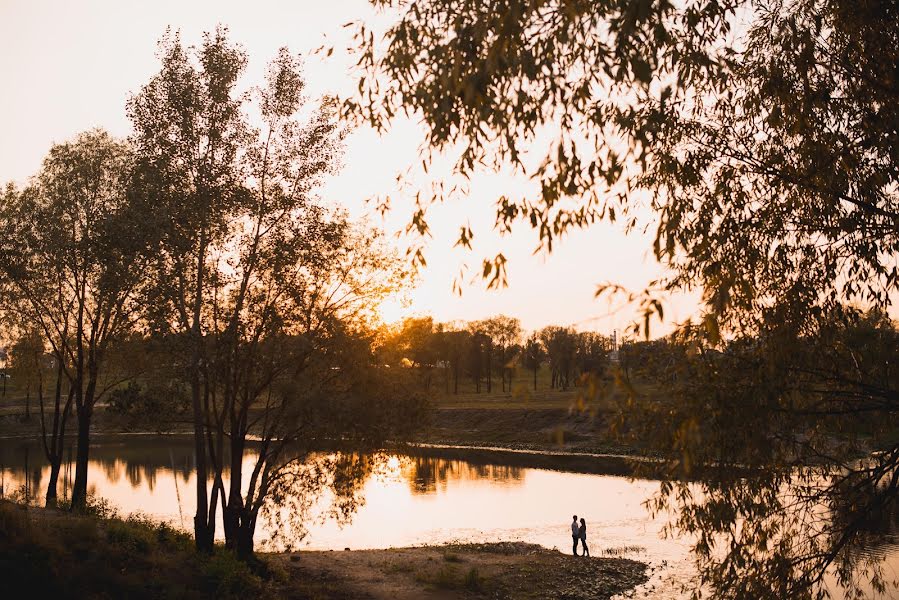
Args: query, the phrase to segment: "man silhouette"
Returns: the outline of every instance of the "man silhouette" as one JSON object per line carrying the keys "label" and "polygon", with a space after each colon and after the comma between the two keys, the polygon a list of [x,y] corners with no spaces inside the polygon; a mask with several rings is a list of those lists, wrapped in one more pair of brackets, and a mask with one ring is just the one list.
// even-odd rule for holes
{"label": "man silhouette", "polygon": [[579,538],[579,527],[577,515],[573,515],[573,521],[571,527],[573,543],[573,555],[575,556],[579,555],[577,551]]}

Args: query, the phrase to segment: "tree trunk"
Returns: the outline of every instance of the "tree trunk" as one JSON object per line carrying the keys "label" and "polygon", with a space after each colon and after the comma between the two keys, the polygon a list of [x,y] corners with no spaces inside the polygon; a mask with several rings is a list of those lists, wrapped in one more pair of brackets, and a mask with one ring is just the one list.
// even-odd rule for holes
{"label": "tree trunk", "polygon": [[240,527],[240,518],[238,508],[229,501],[229,504],[223,507],[222,511],[222,515],[225,538],[225,547],[232,550],[237,550]]}
{"label": "tree trunk", "polygon": [[207,475],[205,437],[199,377],[199,358],[194,361],[191,385],[192,389],[192,399],[194,434],[196,482],[196,511],[194,519],[195,545],[197,550],[203,552],[209,552],[213,551],[214,532],[208,523]]}
{"label": "tree trunk", "polygon": [[538,373],[539,365],[533,369],[533,388],[535,392],[537,389],[537,377]]}
{"label": "tree trunk", "polygon": [[255,518],[245,515],[236,533],[236,541],[235,548],[238,558],[243,561],[247,561],[254,558],[254,545],[253,541],[255,526]]}
{"label": "tree trunk", "polygon": [[25,407],[25,421],[29,421],[31,417],[30,408],[30,389],[26,390]]}
{"label": "tree trunk", "polygon": [[226,547],[233,550],[238,550],[240,534],[242,523],[243,499],[241,493],[243,462],[243,445],[240,441],[240,437],[235,430],[230,449],[230,467],[231,467],[228,498],[227,504],[223,508],[223,517]]}
{"label": "tree trunk", "polygon": [[45,503],[47,507],[55,506],[57,502],[57,486],[61,465],[61,455],[55,460],[51,460],[49,479],[45,499]]}
{"label": "tree trunk", "polygon": [[91,416],[91,410],[86,407],[81,410],[77,416],[78,426],[78,430],[76,446],[76,466],[75,475],[72,492],[72,511],[78,511],[83,510],[86,504],[87,494],[87,478],[89,455],[89,440]]}
{"label": "tree trunk", "polygon": [[492,392],[492,346],[488,347],[487,362],[487,392],[488,394]]}

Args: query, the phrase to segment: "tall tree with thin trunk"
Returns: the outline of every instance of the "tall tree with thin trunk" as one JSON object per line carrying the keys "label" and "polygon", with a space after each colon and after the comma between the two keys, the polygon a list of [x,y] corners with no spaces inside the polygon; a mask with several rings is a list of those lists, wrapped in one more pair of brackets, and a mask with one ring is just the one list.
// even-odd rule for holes
{"label": "tall tree with thin trunk", "polygon": [[190,383],[197,471],[197,511],[194,524],[197,548],[211,550],[217,515],[221,505],[226,545],[243,558],[251,559],[257,518],[284,463],[286,445],[304,443],[327,418],[304,419],[304,398],[348,372],[347,366],[328,363],[328,351],[339,332],[354,331],[385,295],[402,285],[405,273],[397,259],[385,250],[376,233],[350,223],[344,213],[324,207],[314,192],[339,165],[344,133],[333,102],[327,98],[307,110],[300,60],[282,48],[269,66],[264,87],[242,94],[235,86],[248,61],[244,52],[227,40],[227,30],[219,27],[196,48],[184,49],[177,35],[165,35],[160,45],[161,70],[129,102],[129,114],[134,124],[139,176],[161,214],[163,237],[157,255],[150,321],[157,330],[182,341],[182,359]]}
{"label": "tall tree with thin trunk", "polygon": [[86,500],[91,421],[97,401],[116,383],[116,375],[106,371],[107,355],[115,341],[135,324],[139,306],[137,299],[144,275],[149,236],[153,229],[138,195],[130,193],[130,148],[99,129],[79,135],[74,141],[54,145],[30,186],[19,194],[9,189],[3,200],[3,248],[0,252],[0,305],[6,311],[15,311],[19,319],[39,329],[58,363],[72,395],[77,421],[76,469],[72,493],[72,509],[82,508]]}
{"label": "tall tree with thin trunk", "polygon": [[524,360],[526,367],[532,371],[533,375],[533,389],[537,391],[537,375],[546,353],[536,332],[531,334],[526,341],[523,352],[524,356]]}
{"label": "tall tree with thin trunk", "polygon": [[244,52],[226,43],[224,30],[220,30],[206,37],[193,54],[182,46],[178,35],[167,32],[159,44],[160,70],[128,103],[128,113],[134,127],[133,141],[138,155],[138,176],[158,207],[164,225],[156,268],[157,287],[152,306],[173,306],[174,314],[163,313],[148,316],[181,334],[187,352],[193,421],[197,482],[194,527],[197,548],[206,551],[212,550],[218,497],[208,495],[207,435],[204,413],[211,399],[209,386],[204,383],[204,372],[208,367],[202,329],[203,313],[213,292],[209,274],[210,262],[228,229],[234,206],[246,197],[239,184],[243,172],[239,157],[249,133],[241,111],[241,99],[233,89],[247,62]]}

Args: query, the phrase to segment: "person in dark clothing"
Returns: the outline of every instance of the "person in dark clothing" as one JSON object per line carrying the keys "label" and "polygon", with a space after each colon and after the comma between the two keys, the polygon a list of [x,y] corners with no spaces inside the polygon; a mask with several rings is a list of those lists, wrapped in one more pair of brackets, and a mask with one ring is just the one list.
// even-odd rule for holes
{"label": "person in dark clothing", "polygon": [[[580,540],[583,547],[583,556],[590,557],[589,551],[586,540],[586,526],[585,519],[581,517],[580,522],[580,526],[578,529],[578,537]],[[577,538],[575,541],[575,550],[577,545]],[[576,555],[576,549],[575,552]]]}
{"label": "person in dark clothing", "polygon": [[579,529],[578,525],[577,516],[573,515],[573,521],[571,527],[573,543],[573,555],[577,557],[578,553],[577,551],[579,536]]}

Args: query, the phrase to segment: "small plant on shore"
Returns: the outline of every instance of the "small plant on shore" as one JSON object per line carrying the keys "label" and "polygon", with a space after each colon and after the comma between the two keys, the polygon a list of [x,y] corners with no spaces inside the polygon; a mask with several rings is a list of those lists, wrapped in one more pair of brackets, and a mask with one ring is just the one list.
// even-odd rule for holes
{"label": "small plant on shore", "polygon": [[627,554],[646,552],[646,548],[638,545],[626,545],[624,546],[604,549],[601,554],[608,556],[621,556]]}
{"label": "small plant on shore", "polygon": [[474,567],[471,567],[467,573],[464,580],[464,587],[471,591],[478,591],[482,589],[482,579],[479,574],[478,570]]}
{"label": "small plant on shore", "polygon": [[438,569],[432,581],[433,584],[442,589],[454,589],[459,587],[459,583],[458,572],[456,568],[450,565],[444,565],[439,569]]}

